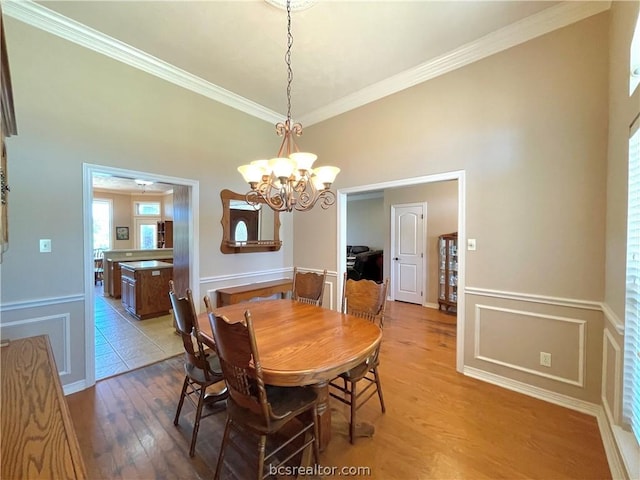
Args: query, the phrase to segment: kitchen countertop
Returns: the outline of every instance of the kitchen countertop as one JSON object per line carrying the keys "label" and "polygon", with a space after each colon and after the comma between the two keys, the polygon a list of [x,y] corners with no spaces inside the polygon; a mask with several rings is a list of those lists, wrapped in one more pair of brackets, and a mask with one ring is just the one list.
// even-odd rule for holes
{"label": "kitchen countertop", "polygon": [[120,262],[121,268],[127,268],[133,270],[161,269],[166,268],[172,268],[174,264],[155,260],[143,260],[145,261]]}

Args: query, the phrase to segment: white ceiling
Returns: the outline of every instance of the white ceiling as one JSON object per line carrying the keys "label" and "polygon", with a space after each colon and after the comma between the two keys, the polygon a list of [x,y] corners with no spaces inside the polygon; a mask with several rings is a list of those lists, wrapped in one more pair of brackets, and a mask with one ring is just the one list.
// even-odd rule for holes
{"label": "white ceiling", "polygon": [[117,177],[109,174],[100,174],[94,173],[92,177],[92,185],[95,191],[116,191],[122,194],[128,193],[131,194],[140,194],[161,195],[173,193],[173,185],[155,182],[149,185],[140,185],[136,183],[134,179]]}
{"label": "white ceiling", "polygon": [[[344,1],[320,0],[310,8],[292,13],[293,49],[292,118],[308,126],[447,72],[607,9],[610,1],[457,1],[399,0],[377,1],[366,0]],[[3,13],[114,58],[275,124],[286,116],[286,12],[262,0],[204,1],[28,1],[2,0]]]}

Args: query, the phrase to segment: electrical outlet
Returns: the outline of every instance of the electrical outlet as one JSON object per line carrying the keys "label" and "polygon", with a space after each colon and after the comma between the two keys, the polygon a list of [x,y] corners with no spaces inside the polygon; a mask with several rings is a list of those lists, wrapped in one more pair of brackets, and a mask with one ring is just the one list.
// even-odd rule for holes
{"label": "electrical outlet", "polygon": [[47,253],[51,252],[51,240],[49,239],[40,239],[40,253]]}
{"label": "electrical outlet", "polygon": [[540,352],[540,365],[547,367],[551,367],[552,358],[551,353],[544,352]]}

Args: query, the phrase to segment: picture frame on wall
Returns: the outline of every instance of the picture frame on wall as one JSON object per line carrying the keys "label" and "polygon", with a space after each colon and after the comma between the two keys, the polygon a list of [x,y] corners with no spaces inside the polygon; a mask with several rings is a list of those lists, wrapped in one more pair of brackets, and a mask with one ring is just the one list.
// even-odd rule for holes
{"label": "picture frame on wall", "polygon": [[129,227],[123,226],[120,226],[116,227],[116,240],[129,240]]}

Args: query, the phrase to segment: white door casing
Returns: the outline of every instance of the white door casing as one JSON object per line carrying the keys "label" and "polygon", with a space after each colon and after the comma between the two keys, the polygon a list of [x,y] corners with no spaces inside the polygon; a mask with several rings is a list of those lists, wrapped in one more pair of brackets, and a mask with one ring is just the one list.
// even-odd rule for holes
{"label": "white door casing", "polygon": [[423,305],[425,288],[425,243],[426,235],[425,228],[426,224],[425,220],[427,207],[426,203],[391,205],[391,220],[392,232],[391,241],[392,299]]}

